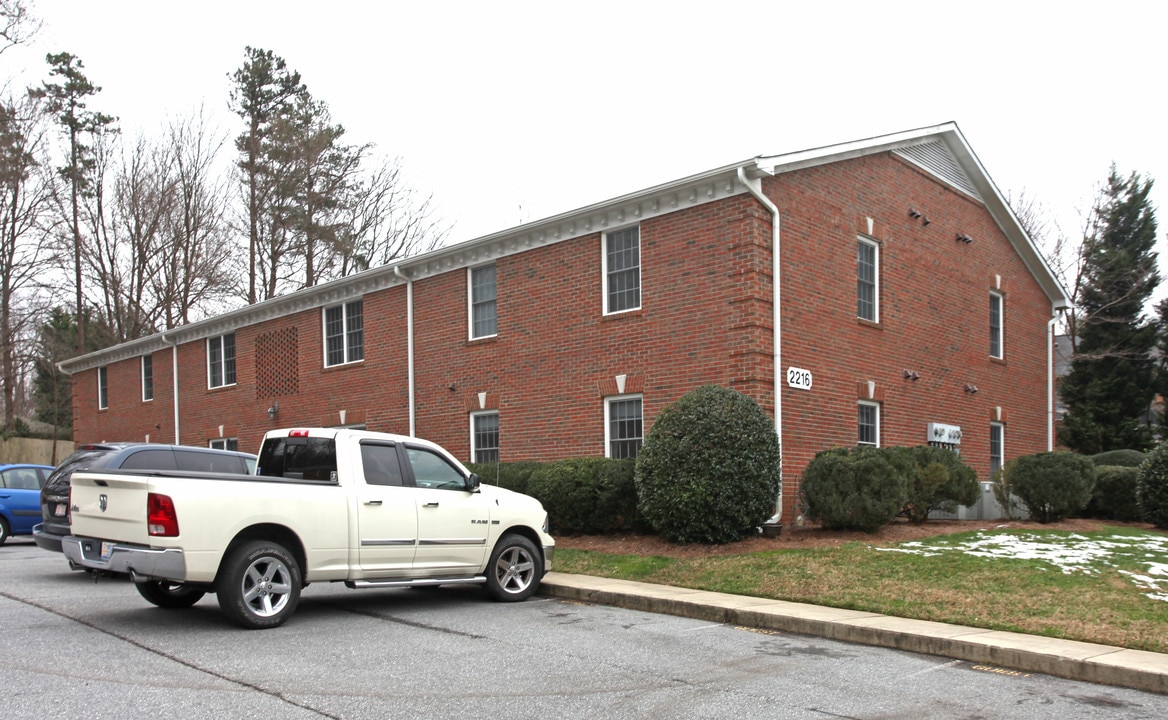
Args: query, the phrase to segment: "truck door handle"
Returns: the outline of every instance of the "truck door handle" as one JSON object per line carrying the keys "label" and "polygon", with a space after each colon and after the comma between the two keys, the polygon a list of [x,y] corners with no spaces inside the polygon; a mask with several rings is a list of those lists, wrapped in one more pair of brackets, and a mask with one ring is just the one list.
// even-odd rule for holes
{"label": "truck door handle", "polygon": [[438,507],[440,503],[436,502],[429,502],[424,504],[424,507]]}
{"label": "truck door handle", "polygon": [[369,500],[365,502],[366,505],[379,506],[383,504],[383,500]]}

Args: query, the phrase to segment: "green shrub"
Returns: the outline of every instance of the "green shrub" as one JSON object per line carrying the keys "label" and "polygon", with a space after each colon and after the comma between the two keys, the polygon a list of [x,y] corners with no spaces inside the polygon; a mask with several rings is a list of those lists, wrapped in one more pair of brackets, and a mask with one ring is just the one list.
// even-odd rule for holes
{"label": "green shrub", "polygon": [[910,521],[919,524],[924,523],[932,511],[955,512],[959,506],[974,505],[980,497],[980,489],[975,471],[965,463],[957,453],[947,449],[924,445],[911,448],[888,448],[889,452],[904,451],[914,470],[907,485],[907,499],[902,512]]}
{"label": "green shrub", "polygon": [[726,543],[748,536],[774,514],[780,487],[780,453],[773,422],[754,400],[735,391],[708,384],[688,393],[662,411],[648,434],[637,459],[635,480],[640,512],[652,528],[668,541],[683,543]]}
{"label": "green shrub", "polygon": [[472,463],[467,465],[468,469],[479,475],[482,483],[490,485],[494,485],[517,492],[527,494],[529,478],[533,472],[542,467],[543,463],[532,461],[518,461],[505,463]]}
{"label": "green shrub", "polygon": [[1138,450],[1124,449],[1103,452],[1090,456],[1090,460],[1098,467],[1105,466],[1118,466],[1138,468],[1147,458],[1147,454]]}
{"label": "green shrub", "polygon": [[562,460],[540,466],[531,474],[527,484],[528,493],[542,502],[548,513],[552,532],[562,534],[602,534],[631,529],[637,525],[636,510],[636,494],[633,481],[634,461],[589,457]]}
{"label": "green shrub", "polygon": [[1057,451],[1017,457],[1006,469],[1013,492],[1025,505],[1033,519],[1042,523],[1056,522],[1082,510],[1090,500],[1094,477],[1094,466],[1088,458],[1071,452]]}
{"label": "green shrub", "polygon": [[1161,528],[1168,529],[1168,440],[1153,450],[1139,470],[1137,482],[1137,500],[1143,520]]}
{"label": "green shrub", "polygon": [[1091,498],[1083,514],[1087,517],[1125,521],[1137,521],[1141,519],[1137,498],[1137,484],[1139,473],[1139,467],[1115,466],[1096,466],[1095,483]]}
{"label": "green shrub", "polygon": [[889,450],[870,447],[852,448],[836,448],[818,453],[805,470],[801,482],[801,491],[810,518],[819,522],[823,528],[834,530],[859,530],[873,532],[894,519],[907,503],[909,478],[913,473],[911,454],[902,449]]}

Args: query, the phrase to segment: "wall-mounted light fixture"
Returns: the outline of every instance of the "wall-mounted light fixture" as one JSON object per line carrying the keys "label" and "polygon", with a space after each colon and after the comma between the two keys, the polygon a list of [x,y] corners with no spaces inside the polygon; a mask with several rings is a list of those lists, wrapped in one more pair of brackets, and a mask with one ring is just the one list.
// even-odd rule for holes
{"label": "wall-mounted light fixture", "polygon": [[903,372],[903,377],[908,380],[915,381],[919,379],[920,375],[916,371],[908,369],[904,369]]}
{"label": "wall-mounted light fixture", "polygon": [[910,207],[908,211],[909,218],[916,219],[922,217],[922,213],[915,209]]}
{"label": "wall-mounted light fixture", "polygon": [[972,238],[968,235],[964,233],[960,233],[956,235],[956,240],[963,243],[968,244],[972,243]]}
{"label": "wall-mounted light fixture", "polygon": [[922,224],[922,225],[927,226],[932,222],[927,216],[923,216],[921,220]]}
{"label": "wall-mounted light fixture", "polygon": [[267,410],[267,414],[270,420],[275,420],[276,417],[279,411],[279,405],[278,400],[272,403]]}
{"label": "wall-mounted light fixture", "polygon": [[978,392],[978,388],[974,385],[966,383],[963,388],[965,392],[970,394],[974,394]]}

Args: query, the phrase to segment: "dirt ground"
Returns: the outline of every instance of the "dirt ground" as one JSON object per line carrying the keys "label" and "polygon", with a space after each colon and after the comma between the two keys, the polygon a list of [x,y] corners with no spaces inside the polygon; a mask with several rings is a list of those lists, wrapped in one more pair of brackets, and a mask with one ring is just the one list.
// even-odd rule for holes
{"label": "dirt ground", "polygon": [[777,549],[824,548],[836,547],[849,542],[859,542],[883,546],[940,535],[982,530],[1011,529],[1036,529],[1087,532],[1101,529],[1105,526],[1121,526],[1152,530],[1149,524],[1081,519],[1071,519],[1062,522],[1043,525],[1035,522],[1015,521],[937,520],[915,525],[902,520],[894,521],[872,534],[854,531],[826,531],[813,526],[797,527],[784,526],[779,537],[771,538],[761,536],[723,545],[678,545],[667,542],[656,536],[636,535],[600,536],[555,536],[557,548],[589,550],[618,554],[653,555],[678,558],[702,556],[738,554]]}

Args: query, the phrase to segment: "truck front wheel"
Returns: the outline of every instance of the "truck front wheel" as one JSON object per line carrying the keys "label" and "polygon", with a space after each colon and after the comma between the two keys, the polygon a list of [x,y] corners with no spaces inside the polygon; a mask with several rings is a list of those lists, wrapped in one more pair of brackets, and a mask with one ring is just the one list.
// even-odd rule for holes
{"label": "truck front wheel", "polygon": [[287,550],[277,543],[266,541],[253,541],[241,545],[230,554],[222,566],[216,584],[219,605],[224,614],[233,622],[247,629],[263,629],[276,627],[284,623],[297,607],[302,584],[299,565]]}
{"label": "truck front wheel", "polygon": [[134,583],[141,596],[151,603],[159,607],[169,609],[180,609],[190,607],[196,603],[205,595],[204,591],[183,584],[164,581],[150,581],[146,582]]}
{"label": "truck front wheel", "polygon": [[525,600],[537,591],[542,574],[542,562],[538,551],[530,540],[523,536],[515,534],[506,534],[500,540],[493,551],[486,572],[487,579],[486,584],[488,593],[495,601],[512,602]]}

